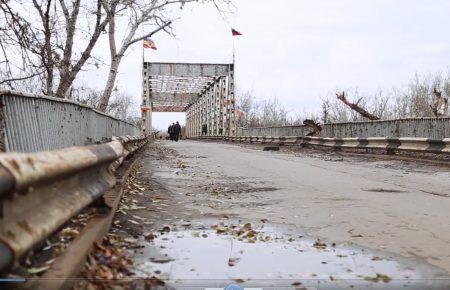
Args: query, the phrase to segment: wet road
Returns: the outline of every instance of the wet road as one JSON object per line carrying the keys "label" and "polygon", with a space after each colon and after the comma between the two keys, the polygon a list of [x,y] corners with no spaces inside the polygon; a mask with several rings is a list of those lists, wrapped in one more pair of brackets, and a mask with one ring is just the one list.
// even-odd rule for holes
{"label": "wet road", "polygon": [[[372,161],[326,154],[312,154],[277,152],[269,152],[227,144],[186,141],[176,143],[163,140],[147,150],[137,177],[144,191],[132,202],[146,209],[135,210],[134,221],[140,218],[140,231],[133,234],[146,246],[140,251],[135,251],[135,270],[138,275],[145,276],[156,274],[162,279],[173,281],[195,281],[213,279],[244,283],[278,280],[298,288],[298,281],[314,283],[315,278],[344,286],[363,285],[370,287],[397,283],[411,286],[444,280],[414,280],[419,279],[436,279],[448,276],[450,271],[450,174],[446,169],[396,161]],[[121,218],[125,224],[130,216],[129,212]],[[131,207],[125,205],[124,212]]]}

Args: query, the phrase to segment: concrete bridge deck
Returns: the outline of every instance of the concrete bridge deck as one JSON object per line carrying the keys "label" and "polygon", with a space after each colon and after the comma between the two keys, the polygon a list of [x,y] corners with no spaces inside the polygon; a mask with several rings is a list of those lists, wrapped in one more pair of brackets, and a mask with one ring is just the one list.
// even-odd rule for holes
{"label": "concrete bridge deck", "polygon": [[[342,278],[359,280],[366,284],[377,280],[377,273],[388,276],[385,282],[415,285],[414,279],[433,279],[450,276],[450,171],[445,168],[394,160],[385,161],[308,151],[290,152],[266,152],[254,147],[245,147],[221,143],[207,143],[184,140],[180,142],[158,141],[146,149],[135,179],[143,192],[137,195],[132,193],[125,194],[122,210],[118,212],[116,225],[122,226],[112,230],[124,236],[151,237],[142,241],[144,248],[143,253],[134,254],[136,272],[146,276],[154,272],[163,279],[231,279],[243,283],[260,279],[294,279],[316,278],[332,280]],[[146,208],[129,211],[130,204]],[[315,272],[302,272],[302,264]],[[314,259],[317,265],[305,265]],[[322,249],[321,241],[327,245]]]}

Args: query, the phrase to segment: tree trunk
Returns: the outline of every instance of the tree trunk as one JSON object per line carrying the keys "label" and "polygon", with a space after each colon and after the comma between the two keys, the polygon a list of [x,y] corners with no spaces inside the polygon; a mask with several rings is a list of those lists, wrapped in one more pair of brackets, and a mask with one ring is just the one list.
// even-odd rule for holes
{"label": "tree trunk", "polygon": [[369,119],[370,120],[379,120],[380,118],[370,113],[363,108],[358,105],[358,103],[353,103],[347,100],[345,96],[345,92],[340,93],[342,94],[338,93],[336,94],[337,98],[352,109],[360,114],[364,117]]}
{"label": "tree trunk", "polygon": [[442,96],[442,92],[438,91],[435,87],[433,91],[433,92],[436,98],[435,99],[430,107],[432,110],[435,117],[439,117],[447,115],[448,111],[448,99]]}
{"label": "tree trunk", "polygon": [[51,96],[54,94],[52,93],[53,87],[53,69],[49,67],[48,66],[46,70],[47,74],[46,83],[45,94],[49,96]]}
{"label": "tree trunk", "polygon": [[320,124],[311,119],[305,119],[303,122],[304,125],[309,127],[313,130],[305,135],[307,136],[314,136],[318,134],[322,131],[322,126],[320,126]]}
{"label": "tree trunk", "polygon": [[121,60],[121,57],[115,57],[112,61],[111,63],[107,81],[104,89],[97,109],[103,112],[105,112],[108,106],[110,97],[111,97],[112,91],[113,90],[117,74],[119,65]]}
{"label": "tree trunk", "polygon": [[68,72],[62,75],[57,89],[55,93],[55,97],[60,98],[65,98],[67,92],[72,84],[74,79],[73,74],[72,74]]}

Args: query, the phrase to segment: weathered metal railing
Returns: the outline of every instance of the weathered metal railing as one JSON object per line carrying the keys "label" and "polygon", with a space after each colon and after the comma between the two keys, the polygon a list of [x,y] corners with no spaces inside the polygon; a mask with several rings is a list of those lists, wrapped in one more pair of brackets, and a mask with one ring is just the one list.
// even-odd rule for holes
{"label": "weathered metal railing", "polygon": [[383,149],[393,151],[409,151],[429,153],[446,154],[450,154],[450,138],[438,140],[423,138],[396,138],[380,137],[358,138],[333,138],[313,137],[291,136],[280,137],[262,136],[239,136],[233,137],[211,136],[206,136],[198,138],[205,140],[221,140],[235,142],[243,142],[280,145],[299,145],[297,146],[311,145],[338,148],[369,149]]}
{"label": "weathered metal railing", "polygon": [[0,225],[0,270],[7,267],[48,236],[81,210],[103,195],[104,192],[115,184],[114,170],[126,156],[141,147],[147,142],[148,138],[144,136],[136,137],[125,136],[117,138],[107,144],[73,147],[51,151],[32,153],[0,153],[0,204],[1,208]]}
{"label": "weathered metal railing", "polygon": [[[450,117],[444,118],[414,118],[389,120],[354,122],[334,123],[324,124],[318,137],[343,138],[360,137],[358,138],[379,137],[388,137],[392,138],[409,137],[428,138],[438,140],[450,137]],[[285,126],[271,127],[249,128],[240,128],[236,131],[238,136],[271,136],[275,137],[290,136],[305,136],[311,130],[307,127],[302,125],[300,126]]]}
{"label": "weathered metal railing", "polygon": [[33,152],[58,149],[73,146],[82,146],[110,140],[112,136],[122,136],[126,135],[135,136],[140,135],[140,130],[132,124],[125,122],[81,104],[72,101],[44,96],[26,94],[13,91],[0,91],[0,151],[13,152]]}

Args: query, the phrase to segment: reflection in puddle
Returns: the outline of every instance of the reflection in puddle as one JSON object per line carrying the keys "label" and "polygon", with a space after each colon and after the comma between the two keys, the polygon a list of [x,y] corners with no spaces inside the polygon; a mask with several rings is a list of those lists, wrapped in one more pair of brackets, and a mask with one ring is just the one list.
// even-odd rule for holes
{"label": "reflection in puddle", "polygon": [[[141,253],[136,258],[135,270],[138,276],[149,276],[157,273],[159,277],[169,280],[232,280],[242,282],[249,281],[287,279],[292,280],[299,279],[324,279],[329,281],[341,279],[357,279],[367,284],[376,282],[380,284],[389,283],[394,279],[410,280],[423,278],[423,275],[430,277],[436,273],[432,267],[414,264],[414,268],[406,266],[388,257],[355,248],[343,248],[338,246],[314,247],[315,241],[297,236],[286,235],[278,238],[270,229],[265,228],[263,237],[258,231],[259,238],[254,242],[247,239],[240,240],[233,234],[220,234],[215,230],[185,231],[171,232],[158,235],[153,241],[148,243]],[[262,236],[265,241],[259,241]]]}

